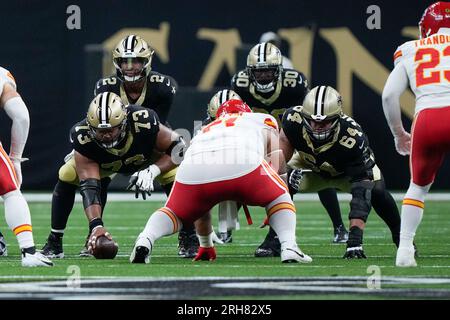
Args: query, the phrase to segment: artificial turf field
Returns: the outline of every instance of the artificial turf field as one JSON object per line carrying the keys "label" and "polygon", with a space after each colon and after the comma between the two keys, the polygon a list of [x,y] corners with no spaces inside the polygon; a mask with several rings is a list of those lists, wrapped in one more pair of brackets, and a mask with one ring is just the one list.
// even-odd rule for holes
{"label": "artificial turf field", "polygon": [[[180,299],[188,297],[192,299],[228,298],[257,299],[261,297],[279,299],[361,299],[450,298],[450,220],[448,216],[450,209],[450,201],[427,201],[424,217],[416,237],[419,255],[417,268],[396,268],[394,264],[396,251],[388,229],[372,209],[364,235],[364,247],[368,260],[342,260],[345,248],[344,244],[332,244],[332,224],[319,202],[297,202],[297,237],[300,248],[314,259],[311,264],[282,264],[279,258],[254,258],[254,251],[265,236],[267,229],[258,228],[264,214],[262,208],[250,207],[254,224],[248,227],[244,215],[240,213],[241,229],[233,233],[233,243],[224,245],[216,245],[218,259],[213,262],[194,262],[177,256],[177,239],[175,235],[161,239],[154,246],[151,263],[147,265],[131,265],[128,258],[137,235],[143,228],[150,214],[163,203],[138,200],[133,202],[109,202],[104,215],[105,225],[119,245],[119,255],[113,260],[97,260],[93,258],[79,258],[78,254],[84,242],[87,231],[87,222],[80,203],[76,203],[68,224],[64,238],[65,259],[54,259],[55,266],[51,268],[21,268],[19,252],[14,236],[7,228],[3,217],[0,225],[8,244],[8,257],[0,257],[0,292],[11,290],[3,286],[15,282],[58,281],[63,284],[74,274],[74,267],[79,272],[82,283],[97,280],[108,288],[114,287],[117,293],[133,296],[141,294],[145,297],[160,299]],[[44,245],[50,227],[50,203],[30,202],[35,242],[39,249]],[[164,288],[168,282],[181,284],[186,290],[181,289],[176,292],[145,293],[145,288]],[[192,279],[197,283],[205,283],[210,289],[198,288],[192,292]],[[341,208],[344,218],[348,212],[348,203],[341,202]],[[379,269],[381,284],[375,277]],[[368,289],[368,279],[375,285]],[[144,284],[148,280],[155,285]],[[94,291],[83,294],[99,294]],[[92,283],[86,286],[98,287]],[[212,287],[223,289],[215,291]],[[223,283],[232,280],[231,284]],[[117,287],[127,289],[121,291]]]}

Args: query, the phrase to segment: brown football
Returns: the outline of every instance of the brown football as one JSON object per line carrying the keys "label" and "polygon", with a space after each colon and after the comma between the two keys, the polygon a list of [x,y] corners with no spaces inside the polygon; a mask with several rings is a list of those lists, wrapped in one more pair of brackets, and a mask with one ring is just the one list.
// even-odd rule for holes
{"label": "brown football", "polygon": [[96,246],[94,250],[93,248],[93,256],[97,259],[114,259],[117,254],[118,250],[118,246],[116,242],[114,240],[110,240],[105,236],[99,236],[96,241]]}

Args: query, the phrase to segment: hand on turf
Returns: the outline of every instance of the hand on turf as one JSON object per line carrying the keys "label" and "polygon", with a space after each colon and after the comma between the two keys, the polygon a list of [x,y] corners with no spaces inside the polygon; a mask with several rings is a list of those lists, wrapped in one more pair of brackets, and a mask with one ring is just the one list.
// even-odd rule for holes
{"label": "hand on turf", "polygon": [[214,261],[216,258],[216,252],[214,247],[199,247],[198,253],[197,254],[194,258],[193,261],[197,261],[201,260],[206,261]]}
{"label": "hand on turf", "polygon": [[343,257],[345,259],[365,259],[367,258],[365,254],[362,246],[357,246],[359,247],[347,247],[346,251]]}

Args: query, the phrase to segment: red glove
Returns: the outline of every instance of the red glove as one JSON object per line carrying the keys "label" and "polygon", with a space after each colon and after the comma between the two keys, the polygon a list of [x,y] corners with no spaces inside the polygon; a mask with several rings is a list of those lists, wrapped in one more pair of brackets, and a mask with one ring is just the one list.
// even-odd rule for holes
{"label": "red glove", "polygon": [[216,252],[214,247],[199,247],[198,253],[197,254],[193,260],[193,261],[197,261],[201,260],[206,261],[212,261],[216,259]]}

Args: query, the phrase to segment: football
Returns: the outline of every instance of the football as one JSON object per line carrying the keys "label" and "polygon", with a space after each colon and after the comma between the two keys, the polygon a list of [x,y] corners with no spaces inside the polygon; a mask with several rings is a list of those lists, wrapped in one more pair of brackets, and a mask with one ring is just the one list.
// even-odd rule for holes
{"label": "football", "polygon": [[118,250],[118,245],[114,240],[110,240],[105,236],[101,236],[96,239],[96,245],[94,250],[93,248],[93,256],[97,259],[114,259],[117,254]]}

